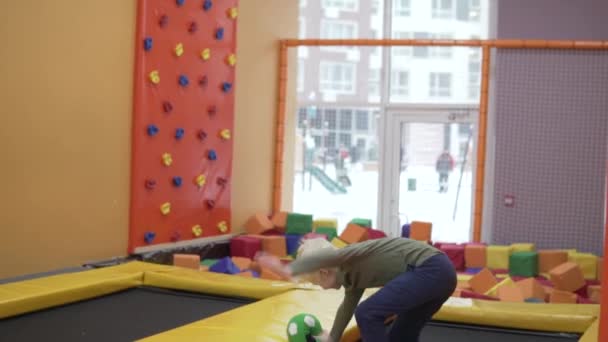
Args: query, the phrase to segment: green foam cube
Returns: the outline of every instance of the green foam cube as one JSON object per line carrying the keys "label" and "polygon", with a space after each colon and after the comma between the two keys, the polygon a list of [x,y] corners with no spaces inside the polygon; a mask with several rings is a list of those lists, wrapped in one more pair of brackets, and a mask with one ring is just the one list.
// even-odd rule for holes
{"label": "green foam cube", "polygon": [[372,227],[372,221],[371,219],[359,218],[355,218],[351,220],[350,223],[358,225],[363,227],[370,228]]}
{"label": "green foam cube", "polygon": [[328,237],[328,241],[332,241],[334,239],[333,238],[337,237],[337,231],[335,227],[318,227],[317,229],[316,227],[315,233],[319,234],[323,234],[327,236]]}
{"label": "green foam cube", "polygon": [[302,235],[313,232],[313,216],[311,215],[293,213],[289,213],[287,217],[286,230],[286,234],[297,234]]}
{"label": "green foam cube", "polygon": [[525,252],[515,252],[510,255],[509,262],[509,274],[513,276],[534,277],[538,275],[538,256],[537,252],[523,251]]}

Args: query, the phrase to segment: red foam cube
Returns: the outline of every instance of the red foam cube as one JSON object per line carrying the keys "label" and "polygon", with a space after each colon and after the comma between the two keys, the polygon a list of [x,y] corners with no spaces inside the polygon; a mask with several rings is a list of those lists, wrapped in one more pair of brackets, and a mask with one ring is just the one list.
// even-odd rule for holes
{"label": "red foam cube", "polygon": [[454,266],[456,270],[461,271],[459,270],[464,270],[465,266],[465,248],[463,245],[449,244],[443,244],[440,249],[443,252],[448,256]]}
{"label": "red foam cube", "polygon": [[467,290],[461,290],[460,293],[460,297],[464,298],[468,298],[486,300],[496,301],[500,300],[496,297],[486,295]]}
{"label": "red foam cube", "polygon": [[387,237],[385,233],[383,231],[375,229],[370,229],[372,228],[368,229],[368,239],[379,239]]}
{"label": "red foam cube", "polygon": [[236,257],[243,257],[253,259],[258,252],[262,250],[262,243],[260,238],[253,237],[249,236],[237,236],[232,238],[230,242],[230,248],[231,256]]}

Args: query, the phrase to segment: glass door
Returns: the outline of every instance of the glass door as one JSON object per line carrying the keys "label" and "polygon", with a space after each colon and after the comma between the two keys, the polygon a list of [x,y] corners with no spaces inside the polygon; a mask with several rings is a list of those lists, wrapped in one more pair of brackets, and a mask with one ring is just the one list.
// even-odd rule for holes
{"label": "glass door", "polygon": [[391,168],[389,186],[391,218],[391,227],[397,228],[399,234],[401,226],[412,221],[425,221],[433,223],[432,241],[445,242],[463,242],[470,241],[474,187],[475,127],[473,120],[476,116],[472,110],[453,111],[449,110],[433,110],[424,112],[396,113],[389,115],[391,142],[388,149]]}

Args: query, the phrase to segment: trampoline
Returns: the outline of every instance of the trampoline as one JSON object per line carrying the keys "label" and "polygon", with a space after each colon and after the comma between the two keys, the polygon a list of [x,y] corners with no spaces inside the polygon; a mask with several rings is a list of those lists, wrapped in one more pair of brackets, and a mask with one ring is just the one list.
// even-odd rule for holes
{"label": "trampoline", "polygon": [[[338,290],[319,291],[289,283],[181,269],[176,267],[138,262],[132,262],[122,265],[20,281],[0,285],[0,339],[10,341],[135,341],[156,342],[201,340],[231,342],[247,341],[259,336],[266,341],[285,342],[285,324],[293,315],[304,312],[315,314],[327,329],[333,320],[336,309],[340,304],[344,295]],[[455,302],[444,307],[424,329],[421,338],[422,342],[532,341],[545,342],[575,341],[584,342],[597,341],[599,305],[551,305],[520,303],[504,303],[472,300]],[[341,342],[354,342],[359,340],[358,329],[352,319]],[[370,289],[364,296],[374,295]]]}
{"label": "trampoline", "polygon": [[246,305],[255,301],[250,299],[211,295],[142,286],[95,298],[5,319],[0,322],[0,336],[7,341],[41,341],[49,339],[66,342],[87,341],[132,341],[140,339]]}
{"label": "trampoline", "polygon": [[508,342],[512,341],[523,342],[556,342],[579,341],[581,334],[543,332],[539,331],[508,329],[495,327],[483,326],[432,321],[423,330],[421,335],[420,342],[438,342],[448,340],[452,342],[479,342],[483,341],[500,342]]}

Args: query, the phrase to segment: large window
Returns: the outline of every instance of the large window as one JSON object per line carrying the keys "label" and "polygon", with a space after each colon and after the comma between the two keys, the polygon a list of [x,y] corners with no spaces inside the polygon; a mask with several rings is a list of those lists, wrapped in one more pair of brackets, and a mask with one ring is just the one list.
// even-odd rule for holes
{"label": "large window", "polygon": [[431,72],[430,77],[430,91],[429,93],[430,97],[448,97],[451,95],[452,81],[452,75],[448,73]]}
{"label": "large window", "polygon": [[359,0],[323,0],[322,3],[323,8],[333,8],[345,11],[357,11],[359,7]]}
{"label": "large window", "polygon": [[[393,148],[383,145],[385,137],[381,136],[389,106],[396,108],[403,106],[461,104],[478,104],[480,76],[480,56],[469,52],[469,47],[437,47],[427,46],[405,47],[323,47],[307,46],[298,49],[297,111],[298,123],[293,138],[285,141],[293,141],[293,158],[295,176],[293,180],[293,207],[288,209],[321,217],[337,218],[339,231],[354,217],[362,217],[378,220],[377,214],[386,209],[377,207],[379,190],[382,150]],[[310,39],[370,39],[374,38],[417,39],[468,39],[475,36],[487,39],[487,0],[300,0],[300,37]],[[417,157],[415,153],[408,153],[409,166],[403,165],[409,172]],[[424,138],[427,131],[415,132]]]}
{"label": "large window", "polygon": [[320,90],[326,92],[334,93],[351,94],[355,92],[356,74],[356,65],[352,63],[330,62],[321,62],[320,69]]}

